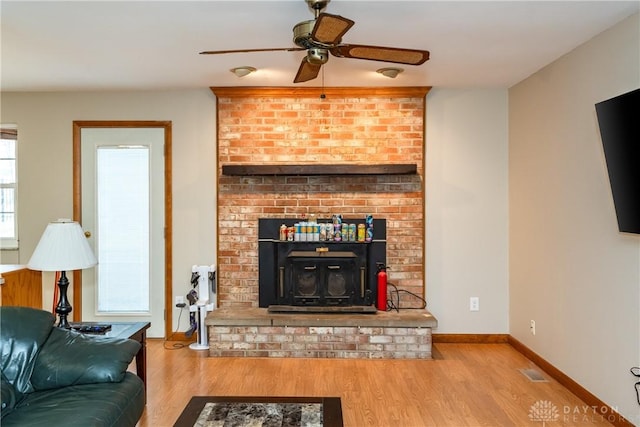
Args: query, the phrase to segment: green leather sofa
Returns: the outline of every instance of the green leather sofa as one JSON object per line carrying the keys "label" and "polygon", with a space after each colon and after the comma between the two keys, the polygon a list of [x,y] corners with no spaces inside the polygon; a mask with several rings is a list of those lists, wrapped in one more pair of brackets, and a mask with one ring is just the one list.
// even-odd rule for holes
{"label": "green leather sofa", "polygon": [[73,331],[58,328],[54,326],[55,317],[50,312],[24,307],[0,307],[0,335],[2,395],[0,426],[5,427],[15,426],[116,427],[134,427],[141,416],[145,405],[144,385],[141,378],[126,370],[140,347],[140,343],[132,340],[83,335]]}

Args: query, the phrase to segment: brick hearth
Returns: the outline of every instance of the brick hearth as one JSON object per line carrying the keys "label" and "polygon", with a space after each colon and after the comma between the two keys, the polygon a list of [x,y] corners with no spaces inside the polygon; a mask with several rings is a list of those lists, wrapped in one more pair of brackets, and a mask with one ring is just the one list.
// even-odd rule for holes
{"label": "brick hearth", "polygon": [[379,312],[375,314],[323,314],[313,313],[295,314],[269,313],[265,308],[250,308],[241,310],[230,308],[220,308],[207,315],[206,322],[210,347],[208,356],[217,357],[274,357],[392,359],[431,359],[432,346],[431,331],[437,325],[437,321],[427,310],[406,310],[399,312]]}

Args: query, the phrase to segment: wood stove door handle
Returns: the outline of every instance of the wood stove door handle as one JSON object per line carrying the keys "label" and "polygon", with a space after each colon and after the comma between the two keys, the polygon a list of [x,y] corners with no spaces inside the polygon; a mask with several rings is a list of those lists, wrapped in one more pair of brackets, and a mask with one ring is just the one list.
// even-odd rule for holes
{"label": "wood stove door handle", "polygon": [[327,268],[331,270],[339,270],[340,268],[340,266],[334,265],[329,265]]}
{"label": "wood stove door handle", "polygon": [[283,298],[284,296],[284,267],[280,267],[279,270],[279,282],[280,298]]}
{"label": "wood stove door handle", "polygon": [[315,266],[305,266],[304,268],[305,270],[309,270],[311,271],[316,270],[317,267]]}

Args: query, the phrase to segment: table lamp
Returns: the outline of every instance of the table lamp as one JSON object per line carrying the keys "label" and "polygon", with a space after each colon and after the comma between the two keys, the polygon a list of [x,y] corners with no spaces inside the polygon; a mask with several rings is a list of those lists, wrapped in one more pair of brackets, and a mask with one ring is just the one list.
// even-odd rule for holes
{"label": "table lamp", "polygon": [[72,309],[67,297],[67,290],[69,282],[66,276],[66,271],[83,269],[91,267],[97,264],[97,260],[91,249],[79,223],[66,219],[60,219],[48,224],[27,266],[32,270],[61,272],[57,285],[59,289],[59,299],[55,310],[59,317],[58,327],[70,329],[67,317]]}

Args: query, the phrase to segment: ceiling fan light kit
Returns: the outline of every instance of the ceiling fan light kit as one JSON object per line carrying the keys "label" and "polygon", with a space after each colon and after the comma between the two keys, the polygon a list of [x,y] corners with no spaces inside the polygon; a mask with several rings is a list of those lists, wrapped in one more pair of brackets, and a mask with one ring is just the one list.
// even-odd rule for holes
{"label": "ceiling fan light kit", "polygon": [[[300,83],[317,78],[321,68],[329,60],[329,54],[341,58],[351,58],[395,63],[409,65],[421,65],[429,59],[429,51],[423,50],[364,45],[346,44],[341,43],[342,37],[356,22],[342,16],[329,14],[323,12],[330,0],[305,0],[316,19],[300,22],[293,27],[293,42],[298,47],[282,48],[268,48],[214,51],[204,51],[199,54],[219,54],[249,52],[280,51],[299,51],[306,50],[307,54],[301,62],[293,82]],[[252,67],[239,67],[230,70],[240,77],[244,76],[256,70]],[[393,78],[403,70],[399,68],[388,68],[389,72],[380,74]]]}
{"label": "ceiling fan light kit", "polygon": [[243,77],[256,71],[258,70],[254,67],[248,66],[243,66],[239,67],[236,67],[231,69],[230,71],[238,77]]}
{"label": "ceiling fan light kit", "polygon": [[390,78],[396,78],[398,74],[404,71],[404,69],[400,68],[391,67],[387,68],[381,68],[375,71],[379,73],[384,76]]}

